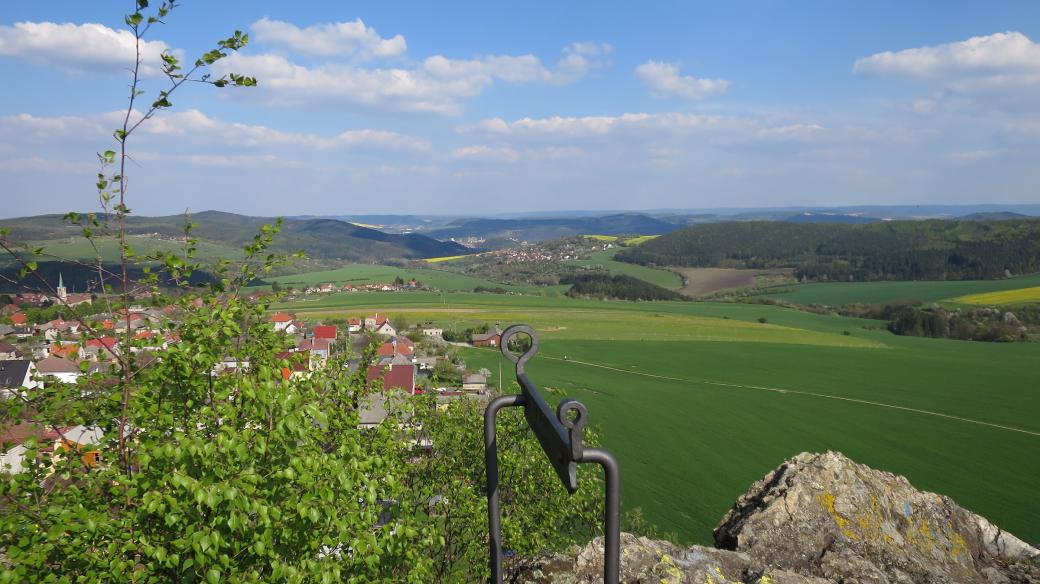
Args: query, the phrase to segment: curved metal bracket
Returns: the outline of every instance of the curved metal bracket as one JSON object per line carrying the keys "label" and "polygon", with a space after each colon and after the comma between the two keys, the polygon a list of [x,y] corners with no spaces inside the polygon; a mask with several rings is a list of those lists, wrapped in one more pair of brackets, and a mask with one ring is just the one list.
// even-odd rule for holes
{"label": "curved metal bracket", "polygon": [[[516,365],[516,375],[525,374],[525,364],[538,353],[538,339],[537,334],[533,328],[528,325],[519,324],[521,325],[512,325],[502,332],[500,340],[500,349],[504,356]],[[521,333],[527,334],[531,340],[531,345],[529,349],[519,356],[513,353],[509,348],[509,343],[516,335]]]}
{"label": "curved metal bracket", "polygon": [[[521,394],[498,397],[489,404],[484,414],[485,452],[486,458],[491,580],[492,584],[502,584],[501,553],[496,426],[497,411],[505,407],[523,407],[525,418],[565,488],[572,494],[578,489],[576,467],[579,463],[594,463],[603,467],[605,482],[604,530],[605,534],[604,583],[617,584],[619,580],[620,538],[620,474],[616,459],[607,451],[596,448],[584,449],[583,431],[587,423],[587,409],[582,403],[572,398],[564,398],[553,412],[525,372],[525,364],[538,352],[538,337],[534,329],[527,325],[514,325],[507,328],[500,337],[500,349],[504,356],[516,365],[516,376],[521,389]],[[509,342],[519,333],[527,334],[531,339],[531,347],[520,356],[509,350]]]}

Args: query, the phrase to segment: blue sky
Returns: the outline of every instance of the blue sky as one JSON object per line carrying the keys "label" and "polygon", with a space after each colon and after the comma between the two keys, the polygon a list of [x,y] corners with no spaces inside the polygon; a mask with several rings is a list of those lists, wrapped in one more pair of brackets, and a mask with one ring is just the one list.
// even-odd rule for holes
{"label": "blue sky", "polygon": [[[174,108],[150,122],[132,144],[131,205],[139,213],[160,214],[216,209],[254,214],[485,213],[540,210],[935,203],[1036,203],[1040,169],[1040,4],[1033,2],[795,2],[527,3],[506,7],[500,3],[186,2],[148,35],[146,89],[157,90],[166,82],[154,71],[162,49],[192,58],[237,27],[251,34],[251,45],[216,69],[256,75],[257,89],[182,88],[173,96]],[[0,97],[0,178],[4,183],[4,217],[93,207],[94,153],[112,146],[107,136],[125,99],[130,46],[119,32],[127,2],[8,3],[0,13],[0,73],[6,81]]]}

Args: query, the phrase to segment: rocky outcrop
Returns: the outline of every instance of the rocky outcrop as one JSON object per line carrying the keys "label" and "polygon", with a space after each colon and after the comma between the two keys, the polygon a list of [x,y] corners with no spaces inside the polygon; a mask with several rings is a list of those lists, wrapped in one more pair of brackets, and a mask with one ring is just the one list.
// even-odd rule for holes
{"label": "rocky outcrop", "polygon": [[[947,497],[914,489],[905,478],[855,463],[837,452],[802,454],[789,460],[754,484],[736,503],[714,531],[717,549],[699,546],[685,547],[624,534],[622,538],[622,582],[657,583],[856,584],[1040,584],[1040,551],[958,505]],[[552,584],[602,582],[602,540],[596,540],[575,553],[541,558],[519,578],[520,582]]]}
{"label": "rocky outcrop", "polygon": [[[621,583],[654,583],[741,584],[745,583],[764,584],[830,584],[829,580],[802,575],[782,569],[765,569],[757,565],[748,554],[699,546],[681,547],[665,541],[652,540],[623,533],[621,540]],[[575,554],[551,556],[539,559],[533,566],[525,570],[517,581],[528,584],[590,584],[602,582],[603,557],[603,538],[598,538]]]}

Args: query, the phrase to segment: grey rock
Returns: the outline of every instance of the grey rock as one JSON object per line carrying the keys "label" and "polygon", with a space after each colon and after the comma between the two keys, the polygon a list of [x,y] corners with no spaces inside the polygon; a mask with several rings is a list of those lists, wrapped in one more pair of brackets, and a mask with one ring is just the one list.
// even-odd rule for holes
{"label": "grey rock", "polygon": [[[665,541],[654,540],[623,533],[621,540],[621,582],[647,584],[683,584],[687,583],[708,584],[829,584],[830,580],[798,574],[783,570],[758,568],[747,554],[699,546],[682,547]],[[602,582],[603,558],[603,539],[597,538],[573,554],[544,556],[523,571],[517,581],[526,584],[589,584]]]}
{"label": "grey rock", "polygon": [[[985,519],[962,508],[947,497],[914,489],[905,478],[858,464],[839,453],[802,454],[787,461],[753,485],[733,506],[713,532],[717,547],[683,546],[622,533],[621,547],[621,581],[627,583],[784,584],[1040,584],[1040,550],[1001,530]],[[538,558],[514,567],[518,576],[513,582],[532,584],[589,584],[602,581],[603,541],[599,537],[582,548]]]}
{"label": "grey rock", "polygon": [[991,524],[987,520],[964,509],[947,497],[914,489],[905,478],[858,464],[837,452],[821,454],[801,454],[789,460],[754,484],[737,502],[714,530],[716,546],[746,553],[766,565],[843,582],[936,584],[953,582],[979,584],[995,582],[1040,582],[1040,551]]}

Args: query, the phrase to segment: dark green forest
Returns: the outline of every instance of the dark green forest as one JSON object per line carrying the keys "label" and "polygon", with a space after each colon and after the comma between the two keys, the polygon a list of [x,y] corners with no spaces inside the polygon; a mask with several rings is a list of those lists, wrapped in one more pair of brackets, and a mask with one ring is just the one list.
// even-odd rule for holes
{"label": "dark green forest", "polygon": [[626,300],[679,300],[684,298],[675,292],[628,275],[611,275],[603,273],[590,273],[568,275],[561,278],[560,283],[570,285],[567,295],[573,297],[608,298]]}
{"label": "dark green forest", "polygon": [[641,245],[620,251],[615,259],[643,265],[698,267],[729,267],[759,269],[778,267],[796,267],[796,276],[806,280],[866,281],[875,280],[951,280],[1004,278],[1008,275],[1040,271],[1040,219],[997,221],[964,221],[952,220],[896,221],[861,224],[764,222],[735,222],[697,225],[670,233]]}

